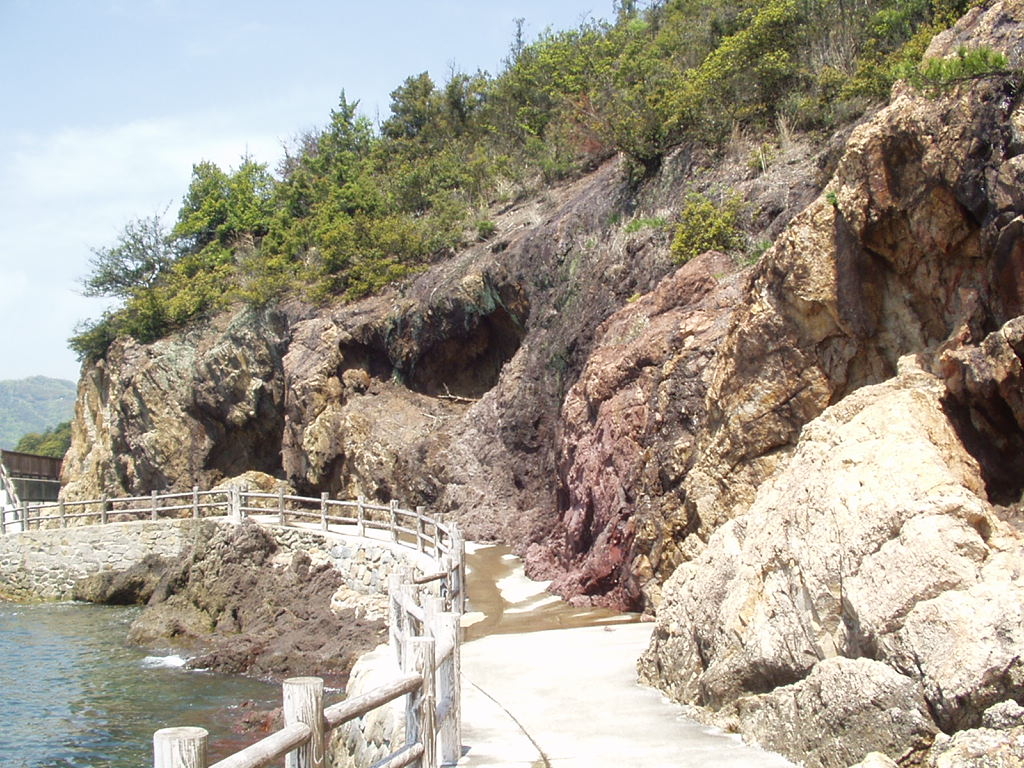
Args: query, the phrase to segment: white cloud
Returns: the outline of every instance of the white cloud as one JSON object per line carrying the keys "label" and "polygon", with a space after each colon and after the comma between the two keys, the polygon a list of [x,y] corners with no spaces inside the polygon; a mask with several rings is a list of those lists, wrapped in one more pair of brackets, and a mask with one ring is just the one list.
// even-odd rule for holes
{"label": "white cloud", "polygon": [[[170,205],[169,217],[173,217],[188,184],[193,163],[207,159],[226,168],[236,166],[244,153],[273,166],[281,150],[278,137],[249,131],[228,117],[209,114],[177,118],[140,120],[103,128],[69,128],[49,134],[9,138],[0,160],[0,231],[4,232],[4,246],[0,253],[0,327],[20,329],[17,334],[0,335],[0,358],[8,361],[2,379],[39,372],[75,376],[76,365],[66,349],[66,340],[77,322],[103,312],[101,303],[74,295],[81,279],[88,271],[91,248],[111,244],[128,220],[161,212]],[[25,322],[35,314],[36,322]]]}

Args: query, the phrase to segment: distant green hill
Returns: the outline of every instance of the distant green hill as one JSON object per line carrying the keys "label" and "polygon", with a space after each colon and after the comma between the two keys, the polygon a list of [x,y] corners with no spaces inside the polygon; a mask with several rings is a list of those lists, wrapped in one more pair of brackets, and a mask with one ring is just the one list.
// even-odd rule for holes
{"label": "distant green hill", "polygon": [[0,381],[0,448],[13,449],[22,436],[30,432],[41,432],[73,418],[77,384],[71,381],[37,376],[24,379]]}

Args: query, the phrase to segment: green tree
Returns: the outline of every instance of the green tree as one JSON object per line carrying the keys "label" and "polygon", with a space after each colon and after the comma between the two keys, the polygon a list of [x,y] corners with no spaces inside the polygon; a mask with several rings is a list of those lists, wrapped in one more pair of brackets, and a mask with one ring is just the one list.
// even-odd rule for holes
{"label": "green tree", "polygon": [[426,71],[418,75],[407,78],[401,86],[391,92],[391,116],[381,126],[382,135],[390,139],[414,139],[420,136],[438,113],[439,100],[435,85]]}
{"label": "green tree", "polygon": [[150,217],[131,220],[125,225],[113,246],[92,249],[93,256],[90,261],[91,272],[83,281],[83,292],[85,296],[129,299],[139,290],[151,287],[174,261],[174,250],[159,214]]}
{"label": "green tree", "polygon": [[21,437],[14,450],[20,452],[59,459],[63,458],[70,446],[71,440],[71,422],[65,422],[51,428],[47,428],[43,433],[28,433]]}
{"label": "green tree", "polygon": [[178,220],[172,232],[173,237],[183,243],[186,250],[198,252],[219,239],[228,222],[228,203],[230,192],[229,176],[214,163],[206,161],[193,165],[190,183],[178,213]]}
{"label": "green tree", "polygon": [[267,233],[273,210],[275,182],[265,165],[245,157],[237,170],[227,174],[212,162],[204,161],[193,166],[192,178],[178,215],[178,221],[172,232],[172,237],[178,241],[186,252],[197,253],[212,245],[231,247],[241,238],[260,238]]}

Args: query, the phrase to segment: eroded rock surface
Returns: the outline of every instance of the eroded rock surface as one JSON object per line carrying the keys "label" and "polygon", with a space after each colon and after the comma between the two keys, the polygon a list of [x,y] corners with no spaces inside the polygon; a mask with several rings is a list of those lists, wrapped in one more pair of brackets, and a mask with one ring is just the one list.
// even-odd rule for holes
{"label": "eroded rock surface", "polygon": [[[641,661],[641,676],[679,698],[738,718],[741,732],[810,765],[841,765],[830,756],[841,742],[852,750],[841,753],[847,764],[859,759],[856,750],[881,751],[898,758],[906,750],[921,751],[939,728],[950,732],[979,725],[984,711],[995,703],[1024,695],[1020,648],[1024,646],[1024,538],[987,502],[979,464],[961,443],[943,408],[943,382],[905,357],[898,377],[850,394],[807,425],[787,466],[760,489],[747,513],[718,528],[701,557],[679,568],[667,584],[651,648]],[[835,659],[870,660],[891,679],[902,678],[923,705],[891,704],[889,715],[876,709],[888,696],[852,693],[874,689],[846,673],[860,668]],[[808,728],[821,736],[820,750],[793,730],[799,711],[813,711],[829,696],[843,698],[850,712],[830,724],[822,712]],[[858,738],[845,729],[858,720]]]}
{"label": "eroded rock surface", "polygon": [[561,528],[551,546],[536,546],[528,553],[532,574],[556,578],[552,589],[578,601],[629,609],[642,603],[641,587],[651,581],[652,572],[644,554],[637,554],[637,543],[649,552],[655,540],[672,535],[658,525],[682,500],[678,489],[693,460],[695,443],[706,417],[707,371],[741,301],[745,274],[724,254],[710,252],[680,268],[653,291],[623,308],[599,327],[594,352],[563,402],[559,475],[566,494]]}
{"label": "eroded rock surface", "polygon": [[127,339],[116,342],[103,362],[85,368],[80,381],[72,444],[63,464],[64,496],[71,499],[96,499],[102,496],[140,495],[169,488],[184,490],[196,484],[208,487],[219,480],[251,469],[273,474],[279,470],[283,391],[280,364],[286,321],[281,313],[240,311],[146,346]]}
{"label": "eroded rock surface", "polygon": [[376,646],[384,635],[385,622],[357,617],[352,609],[331,611],[332,597],[344,579],[329,564],[314,565],[305,553],[295,552],[286,568],[275,563],[276,543],[255,524],[248,523],[232,528],[210,527],[180,561],[168,564],[148,599],[146,608],[131,627],[129,641],[145,645],[191,648],[190,667],[279,679],[296,674],[325,676],[336,682],[342,680],[360,654]]}

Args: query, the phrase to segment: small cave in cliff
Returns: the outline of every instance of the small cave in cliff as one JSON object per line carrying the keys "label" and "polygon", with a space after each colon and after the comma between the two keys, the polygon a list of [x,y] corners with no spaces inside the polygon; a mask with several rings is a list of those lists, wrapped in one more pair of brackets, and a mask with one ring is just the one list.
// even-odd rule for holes
{"label": "small cave in cliff", "polygon": [[363,371],[369,378],[387,381],[392,377],[394,368],[386,352],[381,348],[374,347],[360,342],[351,342],[344,345],[343,363],[339,370],[339,378],[345,380],[345,372],[350,370]]}
{"label": "small cave in cliff", "polygon": [[999,505],[1012,505],[1020,502],[1024,493],[1024,432],[1018,426],[1011,410],[997,398],[981,403],[965,404],[948,395],[943,401],[943,407],[964,446],[978,462],[990,502]]}
{"label": "small cave in cliff", "polygon": [[265,394],[258,398],[254,412],[243,420],[232,419],[225,413],[211,413],[207,410],[202,410],[197,414],[211,443],[203,463],[203,470],[224,477],[233,477],[251,470],[278,476],[282,470],[281,447],[284,429],[283,413],[275,397]]}
{"label": "small cave in cliff", "polygon": [[419,357],[407,380],[408,386],[415,391],[431,396],[447,395],[466,398],[479,398],[497,384],[502,368],[515,354],[522,342],[524,330],[518,321],[502,306],[487,314],[480,316],[478,320],[463,331],[437,340],[427,346]]}

